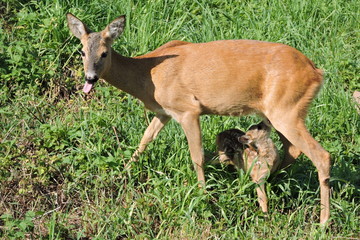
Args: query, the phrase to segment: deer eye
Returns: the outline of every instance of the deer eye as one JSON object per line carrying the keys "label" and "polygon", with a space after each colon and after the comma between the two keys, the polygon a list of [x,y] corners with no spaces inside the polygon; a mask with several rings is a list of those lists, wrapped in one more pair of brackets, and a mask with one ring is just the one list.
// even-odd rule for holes
{"label": "deer eye", "polygon": [[101,58],[103,58],[107,57],[108,53],[107,52],[103,52],[101,55]]}

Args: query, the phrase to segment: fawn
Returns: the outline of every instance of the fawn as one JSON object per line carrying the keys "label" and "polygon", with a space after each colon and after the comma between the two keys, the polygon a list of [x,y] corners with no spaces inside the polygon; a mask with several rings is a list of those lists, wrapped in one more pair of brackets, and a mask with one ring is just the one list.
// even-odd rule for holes
{"label": "fawn", "polygon": [[270,137],[271,128],[264,122],[251,126],[247,132],[245,133],[237,129],[232,129],[224,131],[218,134],[216,140],[220,162],[233,165],[238,169],[242,169],[245,171],[250,171],[250,175],[252,179],[257,185],[256,189],[258,197],[258,202],[263,212],[268,212],[267,199],[264,184],[269,175],[277,169],[280,163],[277,149]]}

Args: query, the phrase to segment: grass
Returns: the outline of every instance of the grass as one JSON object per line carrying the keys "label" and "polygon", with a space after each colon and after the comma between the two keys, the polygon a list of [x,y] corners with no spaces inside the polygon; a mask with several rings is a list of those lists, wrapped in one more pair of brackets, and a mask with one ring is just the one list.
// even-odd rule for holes
{"label": "grass", "polygon": [[[359,52],[359,20],[360,8],[357,0],[341,1],[235,1],[231,0],[193,1],[186,0],[172,1],[66,1],[22,1],[6,0],[0,4],[0,74],[1,78],[0,97],[0,238],[7,239],[253,239],[360,239],[360,233],[360,133],[360,117],[351,98],[353,91],[360,89]],[[246,173],[234,171],[223,166],[206,166],[207,190],[197,188],[196,175],[192,167],[185,136],[177,123],[171,121],[129,172],[123,168],[137,146],[152,114],[144,111],[139,101],[103,82],[98,83],[95,92],[85,97],[81,92],[83,77],[81,59],[77,51],[80,46],[78,40],[71,36],[65,22],[65,14],[69,11],[82,19],[97,32],[118,15],[127,14],[127,25],[124,33],[113,47],[124,56],[134,56],[148,52],[173,39],[200,42],[222,39],[254,39],[285,43],[297,48],[304,53],[325,71],[325,83],[321,92],[312,104],[307,121],[310,132],[332,154],[331,203],[332,210],[331,223],[326,229],[319,227],[319,188],[315,168],[304,155],[290,168],[274,175],[267,187],[270,211],[268,217],[262,214],[257,204],[254,187]],[[205,152],[215,152],[215,134],[226,129],[236,127],[245,129],[259,119],[253,117],[236,118],[213,116],[202,116],[202,126]],[[277,135],[273,134],[276,144],[281,147]]]}

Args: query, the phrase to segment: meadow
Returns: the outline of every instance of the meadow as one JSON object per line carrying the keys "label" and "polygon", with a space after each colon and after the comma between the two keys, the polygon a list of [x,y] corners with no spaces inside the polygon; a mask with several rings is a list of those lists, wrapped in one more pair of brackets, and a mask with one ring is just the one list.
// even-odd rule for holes
{"label": "meadow", "polygon": [[[50,1],[2,0],[0,6],[0,239],[360,239],[360,116],[352,97],[353,92],[360,89],[360,5],[358,0],[306,0],[264,0],[207,0],[111,0],[58,0]],[[319,187],[316,170],[309,159],[302,155],[294,165],[271,176],[266,189],[269,199],[269,213],[266,217],[259,209],[254,185],[246,172],[219,165],[206,165],[205,174],[207,181],[206,189],[199,189],[184,133],[175,121],[170,122],[129,171],[124,168],[138,144],[153,114],[145,110],[140,101],[100,80],[92,94],[86,95],[81,91],[84,81],[83,68],[80,53],[80,42],[70,34],[65,16],[68,11],[82,19],[93,31],[102,30],[110,21],[120,15],[127,14],[126,29],[112,47],[125,56],[137,56],[148,52],[171,40],[202,42],[224,39],[252,39],[283,43],[295,47],[315,62],[325,73],[324,86],[311,106],[306,122],[310,132],[332,156],[331,183],[331,218],[328,227],[319,226]],[[208,155],[215,151],[215,137],[220,131],[235,127],[245,130],[252,124],[260,121],[255,115],[238,118],[219,116],[203,116],[201,120],[204,150]],[[282,155],[281,144],[274,131],[272,136]]]}

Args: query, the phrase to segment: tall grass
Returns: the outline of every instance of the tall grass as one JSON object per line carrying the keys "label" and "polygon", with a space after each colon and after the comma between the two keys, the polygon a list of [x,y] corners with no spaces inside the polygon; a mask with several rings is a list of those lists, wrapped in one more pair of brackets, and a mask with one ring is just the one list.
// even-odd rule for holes
{"label": "tall grass", "polygon": [[[82,0],[28,1],[6,0],[0,4],[0,78],[0,238],[9,239],[185,239],[355,239],[360,238],[360,179],[359,175],[360,153],[360,119],[351,96],[353,91],[360,89],[359,54],[359,21],[360,8],[357,0],[341,1],[276,1],[190,0],[166,1],[86,1]],[[314,137],[332,154],[331,202],[332,214],[330,227],[324,229],[319,226],[319,190],[316,170],[304,155],[290,168],[275,174],[267,185],[270,213],[266,217],[259,211],[254,187],[247,174],[221,166],[206,166],[207,189],[198,189],[185,136],[176,122],[170,122],[130,171],[125,170],[124,165],[128,162],[153,114],[145,111],[139,101],[103,82],[98,83],[95,92],[88,96],[82,94],[83,75],[78,40],[70,36],[65,20],[66,12],[71,12],[86,22],[93,31],[102,30],[112,19],[123,14],[127,15],[126,30],[113,47],[124,56],[134,56],[146,53],[173,39],[197,42],[225,39],[254,39],[284,43],[295,47],[304,53],[325,71],[325,85],[313,103],[306,123]],[[202,116],[202,126],[205,153],[215,152],[215,135],[222,130],[235,127],[244,129],[259,120],[255,117],[236,118],[213,116]],[[277,147],[281,147],[277,135],[273,134]]]}

